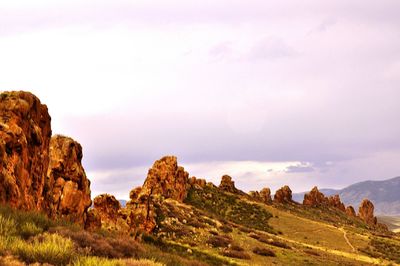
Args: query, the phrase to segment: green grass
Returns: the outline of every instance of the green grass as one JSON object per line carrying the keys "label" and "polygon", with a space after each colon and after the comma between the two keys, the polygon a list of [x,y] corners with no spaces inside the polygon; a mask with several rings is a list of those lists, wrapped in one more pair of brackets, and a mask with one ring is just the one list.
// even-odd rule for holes
{"label": "green grass", "polygon": [[36,237],[30,242],[25,241],[20,239],[16,239],[9,244],[9,249],[23,261],[29,263],[47,263],[59,266],[67,265],[75,259],[77,255],[75,251],[73,242],[69,239],[64,238],[56,234],[48,234],[46,233]]}
{"label": "green grass", "polygon": [[242,225],[247,227],[265,231],[271,233],[275,233],[272,227],[268,224],[268,220],[273,216],[266,209],[256,204],[249,203],[240,199],[240,197],[235,195],[226,193],[216,188],[207,186],[203,189],[190,189],[187,197],[184,202],[205,211],[215,216],[220,219],[224,219],[234,223]]}
{"label": "green grass", "polygon": [[383,258],[391,260],[397,262],[395,263],[400,263],[400,244],[399,242],[395,242],[389,239],[385,239],[378,237],[373,237],[370,242],[369,246],[361,250],[361,251],[370,256],[377,258]]}

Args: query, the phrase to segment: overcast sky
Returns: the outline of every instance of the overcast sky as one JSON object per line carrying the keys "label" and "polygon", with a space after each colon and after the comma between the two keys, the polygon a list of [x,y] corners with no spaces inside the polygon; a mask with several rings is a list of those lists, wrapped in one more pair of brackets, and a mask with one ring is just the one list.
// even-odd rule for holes
{"label": "overcast sky", "polygon": [[308,190],[313,186],[338,188],[367,179],[385,179],[400,175],[400,0],[308,1],[227,0],[217,1],[136,1],[28,0],[24,1],[2,0],[0,4],[0,90],[25,90],[34,92],[50,109],[53,132],[71,136],[82,144],[84,149],[84,166],[91,181],[93,196],[106,191],[127,199],[130,188],[142,184],[148,169],[156,159],[168,154],[178,155],[179,163],[193,175],[218,183],[223,173],[232,175],[238,187],[246,191],[269,186],[274,190],[287,183],[294,191]]}

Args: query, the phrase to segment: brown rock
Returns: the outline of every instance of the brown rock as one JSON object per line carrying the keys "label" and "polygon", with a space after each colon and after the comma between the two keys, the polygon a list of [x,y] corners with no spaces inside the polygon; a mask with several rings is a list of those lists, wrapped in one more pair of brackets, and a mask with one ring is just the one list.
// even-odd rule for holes
{"label": "brown rock", "polygon": [[89,209],[89,211],[87,213],[87,217],[85,223],[85,230],[92,231],[94,231],[100,229],[102,225],[101,222],[101,218],[96,209]]}
{"label": "brown rock", "polygon": [[351,206],[347,206],[345,211],[348,216],[352,217],[356,217],[356,213],[353,207]]}
{"label": "brown rock", "polygon": [[92,203],[91,199],[90,182],[87,178],[81,162],[82,158],[82,148],[79,143],[68,137],[56,135],[51,138],[50,147],[50,161],[47,173],[47,179],[50,185],[49,192],[48,208],[51,216],[65,219],[80,224],[84,224],[86,219],[86,212]]}
{"label": "brown rock", "polygon": [[44,200],[43,193],[46,183],[46,173],[49,161],[48,151],[51,134],[51,120],[46,105],[43,105],[37,97],[30,93],[21,91],[19,92],[5,92],[0,94],[0,203],[6,203],[13,207],[28,210],[44,210]]}
{"label": "brown rock", "polygon": [[344,212],[346,211],[345,205],[342,203],[339,195],[333,195],[328,198],[328,202],[329,206],[333,207],[334,208],[338,209]]}
{"label": "brown rock", "polygon": [[98,196],[94,199],[94,209],[95,215],[99,216],[101,221],[101,227],[110,230],[114,230],[126,232],[130,230],[130,226],[128,224],[127,218],[129,214],[126,214],[122,208],[120,202],[112,195],[107,194],[103,194]]}
{"label": "brown rock", "polygon": [[202,189],[205,188],[207,183],[205,179],[199,179],[193,176],[190,178],[189,178],[188,182],[190,186],[198,189]]}
{"label": "brown rock", "polygon": [[228,175],[224,175],[223,177],[222,175],[220,186],[219,184],[219,189],[220,189],[227,192],[233,193],[237,193],[238,191],[238,189],[236,189],[234,182],[230,176]]}
{"label": "brown rock", "polygon": [[266,188],[268,187],[264,188],[260,191],[260,195],[262,202],[264,202],[266,204],[272,204],[271,192],[270,188]]}
{"label": "brown rock", "polygon": [[274,202],[279,203],[289,203],[293,202],[292,197],[292,192],[289,186],[285,185],[285,186],[276,191],[275,195],[274,196]]}
{"label": "brown rock", "polygon": [[249,195],[252,200],[262,202],[262,199],[259,192],[257,191],[251,191],[250,190]]}
{"label": "brown rock", "polygon": [[367,199],[364,199],[361,204],[359,208],[359,212],[358,216],[366,223],[371,226],[375,226],[377,223],[377,219],[374,215],[374,206],[372,202]]}
{"label": "brown rock", "polygon": [[142,187],[141,191],[140,196],[149,196],[157,194],[162,196],[165,198],[169,198],[174,199],[181,202],[186,198],[187,192],[188,174],[183,167],[178,166],[177,162],[177,158],[174,156],[166,156],[158,160],[157,160],[149,171],[146,179]]}
{"label": "brown rock", "polygon": [[325,197],[323,193],[320,192],[316,186],[309,192],[304,195],[303,205],[308,206],[317,207],[322,206],[326,206],[328,203],[328,198]]}

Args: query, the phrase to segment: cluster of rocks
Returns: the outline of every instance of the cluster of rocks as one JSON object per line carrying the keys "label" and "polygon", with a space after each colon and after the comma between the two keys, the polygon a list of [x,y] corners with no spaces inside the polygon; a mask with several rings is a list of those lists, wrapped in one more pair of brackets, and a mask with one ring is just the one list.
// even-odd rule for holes
{"label": "cluster of rocks", "polygon": [[90,183],[86,176],[81,163],[82,155],[82,148],[78,143],[70,138],[59,136],[52,136],[51,119],[46,105],[42,104],[38,98],[29,92],[18,91],[20,92],[5,92],[0,94],[0,203],[9,205],[14,208],[41,211],[52,217],[60,217],[81,224],[85,224],[87,209],[91,206]]}
{"label": "cluster of rocks", "polygon": [[345,206],[341,201],[339,195],[335,195],[327,197],[321,192],[320,192],[316,186],[309,192],[304,195],[303,205],[313,207],[330,207],[335,208],[345,213],[351,217],[358,217],[366,223],[371,226],[377,226],[377,219],[374,215],[374,206],[372,202],[367,199],[363,200],[360,205],[358,215],[356,213],[353,207],[349,206],[345,207]]}

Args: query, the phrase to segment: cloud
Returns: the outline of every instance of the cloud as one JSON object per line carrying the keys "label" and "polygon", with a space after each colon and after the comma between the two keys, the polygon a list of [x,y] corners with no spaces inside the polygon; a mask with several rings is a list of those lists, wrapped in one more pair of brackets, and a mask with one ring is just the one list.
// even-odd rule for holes
{"label": "cloud", "polygon": [[296,165],[292,165],[288,166],[285,170],[286,173],[305,173],[314,172],[315,170],[313,166],[309,163],[302,162],[302,163]]}

